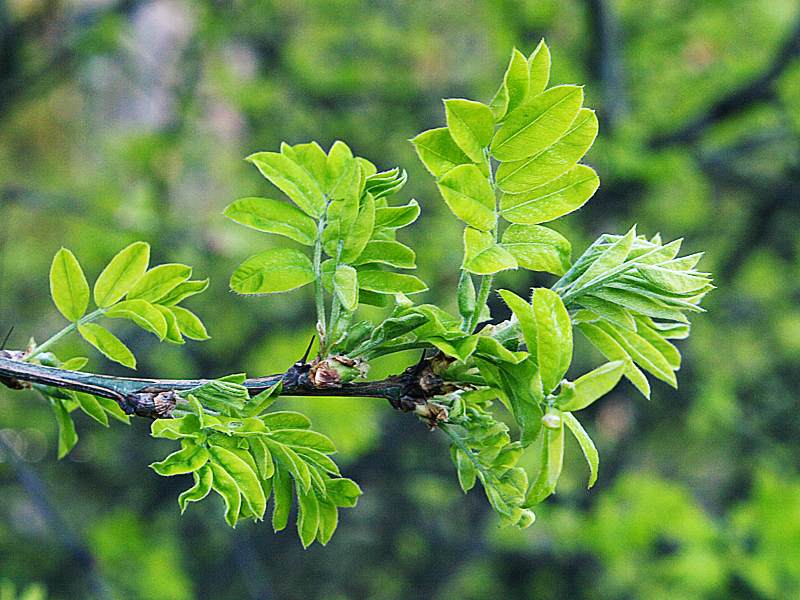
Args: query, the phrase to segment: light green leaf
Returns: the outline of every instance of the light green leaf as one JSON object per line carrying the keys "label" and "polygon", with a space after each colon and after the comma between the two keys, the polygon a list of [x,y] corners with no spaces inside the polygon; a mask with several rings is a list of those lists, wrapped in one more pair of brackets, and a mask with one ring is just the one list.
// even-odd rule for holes
{"label": "light green leaf", "polygon": [[199,438],[201,433],[201,424],[197,415],[189,414],[179,418],[167,419],[159,419],[152,422],[151,427],[151,437],[176,440],[187,437],[195,438]]}
{"label": "light green leaf", "polygon": [[484,275],[496,273],[504,270],[517,268],[517,261],[509,251],[495,242],[494,236],[490,233],[467,227],[464,232],[464,256],[462,268],[472,273]]}
{"label": "light green leaf", "polygon": [[222,466],[212,461],[209,464],[213,474],[212,483],[212,488],[222,497],[225,504],[225,518],[230,527],[235,527],[238,521],[241,508],[241,493],[235,479]]}
{"label": "light green leaf", "polygon": [[298,505],[297,530],[303,547],[306,548],[315,540],[319,522],[319,509],[317,497],[312,491],[305,493],[297,493]]}
{"label": "light green leaf", "polygon": [[577,303],[588,309],[593,313],[602,318],[623,328],[632,329],[636,329],[636,323],[632,315],[624,308],[616,304],[590,294],[579,296]]}
{"label": "light green leaf", "polygon": [[305,429],[311,426],[310,419],[301,413],[290,411],[276,411],[261,415],[261,419],[268,428],[272,430],[283,429]]}
{"label": "light green leaf", "polygon": [[[275,465],[268,447],[266,443],[260,437],[252,436],[249,441],[249,450],[257,466],[257,471],[261,480],[269,479],[273,477],[275,470]],[[268,499],[268,495],[265,490],[265,495]]]}
{"label": "light green leaf", "polygon": [[337,141],[330,147],[326,163],[327,182],[328,194],[333,199],[353,198],[358,199],[359,194],[359,167],[348,146],[343,141]]}
{"label": "light green leaf", "polygon": [[416,200],[412,199],[407,205],[401,206],[394,206],[376,207],[375,218],[375,227],[379,228],[396,229],[404,227],[416,221],[420,213],[420,207]]}
{"label": "light green leaf", "polygon": [[180,327],[174,314],[171,310],[172,307],[169,307],[161,305],[155,305],[155,306],[165,319],[167,326],[167,332],[165,337],[165,341],[175,344],[180,345],[185,343],[181,333]]}
{"label": "light green leaf", "polygon": [[292,483],[288,472],[276,465],[273,480],[273,487],[274,501],[272,519],[273,530],[276,532],[283,530],[287,525],[292,503]]}
{"label": "light green leaf", "polygon": [[664,357],[672,369],[679,370],[681,363],[681,355],[677,348],[666,340],[657,330],[651,327],[642,318],[636,318],[637,328],[637,333],[654,346]]}
{"label": "light green leaf", "polygon": [[[447,123],[450,134],[455,142],[473,162],[480,163],[485,161],[484,150],[490,143],[494,132],[494,120],[490,108],[482,103],[464,99],[449,99],[444,100]],[[527,85],[527,70],[525,73]]]}
{"label": "light green leaf", "polygon": [[235,222],[258,231],[282,235],[305,245],[312,246],[316,240],[317,226],[313,219],[297,208],[286,203],[273,199],[253,197],[248,197],[237,200],[224,209],[223,214]]}
{"label": "light green leaf", "polygon": [[121,301],[106,311],[105,316],[112,318],[122,318],[130,320],[137,324],[141,328],[154,334],[162,341],[167,335],[168,325],[161,311],[156,306],[145,300],[139,299]]}
{"label": "light green leaf", "polygon": [[206,465],[193,473],[194,485],[180,494],[178,498],[178,502],[182,514],[187,510],[189,502],[197,502],[203,500],[211,491],[213,479],[212,468]]}
{"label": "light green leaf", "polygon": [[475,309],[476,301],[476,290],[471,275],[466,271],[462,270],[460,276],[459,283],[457,289],[457,301],[460,315],[465,319],[470,319]]}
{"label": "light green leaf", "polygon": [[98,396],[94,398],[99,402],[108,415],[117,420],[126,424],[130,424],[130,418],[114,400]]}
{"label": "light green leaf", "polygon": [[409,294],[413,294],[427,291],[428,287],[421,279],[411,275],[373,270],[359,270],[358,275],[358,283],[360,289],[382,294],[396,294],[400,293]]}
{"label": "light green leaf", "polygon": [[319,516],[319,522],[317,536],[317,540],[324,546],[329,542],[338,525],[338,509],[329,501],[320,499],[318,502]]}
{"label": "light green leaf", "polygon": [[266,498],[255,469],[233,451],[220,446],[210,445],[208,452],[212,458],[212,465],[222,467],[234,480],[246,505],[256,518],[262,519],[266,508]]}
{"label": "light green leaf", "polygon": [[626,364],[624,374],[639,391],[648,399],[650,398],[650,386],[646,376],[642,372],[633,362],[632,358],[628,352],[611,336],[596,325],[589,323],[582,323],[577,326],[587,339],[608,359],[612,361],[624,361]]}
{"label": "light green leaf", "polygon": [[57,308],[66,319],[73,322],[79,320],[86,312],[90,296],[89,287],[82,269],[78,261],[72,252],[62,247],[55,255],[52,262],[49,278],[51,296]]}
{"label": "light green leaf", "polygon": [[326,481],[326,486],[328,499],[338,507],[352,507],[356,506],[358,498],[362,493],[361,488],[352,480],[345,478],[335,478]]}
{"label": "light green leaf", "polygon": [[606,322],[600,322],[596,325],[617,341],[633,359],[638,365],[658,378],[668,383],[673,387],[677,387],[677,380],[673,368],[664,356],[647,340],[635,332],[630,330],[619,329]]}
{"label": "light green leaf", "polygon": [[155,302],[160,300],[181,284],[188,280],[192,273],[192,268],[182,264],[162,264],[151,269],[144,274],[127,294],[127,300],[140,299],[150,302]]}
{"label": "light green leaf", "polygon": [[591,488],[597,482],[599,463],[599,455],[596,446],[588,434],[577,419],[571,413],[567,412],[561,415],[564,423],[578,442],[589,466],[590,472],[587,488]]}
{"label": "light green leaf", "polygon": [[583,108],[565,133],[546,148],[527,159],[500,163],[496,173],[496,181],[499,188],[508,193],[521,193],[546,184],[570,169],[584,156],[596,138],[598,130],[598,120],[593,110]]}
{"label": "light green leaf", "polygon": [[450,170],[439,180],[438,187],[447,205],[457,217],[472,227],[484,231],[488,231],[496,227],[496,218],[495,211],[496,205],[494,193],[488,180],[475,165],[461,165]]}
{"label": "light green leaf", "polygon": [[524,101],[529,92],[530,74],[528,62],[525,56],[518,50],[514,48],[501,85],[490,104],[491,110],[495,119],[499,121],[516,108]]}
{"label": "light green leaf", "polygon": [[528,508],[539,503],[555,492],[556,487],[563,465],[564,439],[564,429],[563,424],[557,429],[545,429],[545,434],[542,441],[541,466],[539,474],[528,490],[523,507]]}
{"label": "light green leaf", "polygon": [[310,176],[320,183],[326,181],[326,169],[327,157],[324,151],[317,142],[304,143],[298,144],[291,147],[291,158],[299,165],[308,172]]}
{"label": "light green leaf", "polygon": [[543,38],[537,46],[528,59],[530,74],[529,96],[533,96],[539,94],[545,90],[549,81],[551,62],[551,57],[549,49]]}
{"label": "light green leaf", "polygon": [[273,248],[250,257],[237,268],[231,277],[230,286],[233,291],[244,294],[259,294],[285,292],[305,285],[315,280],[312,263],[308,257],[298,250],[290,248]]}
{"label": "light green leaf", "polygon": [[88,358],[79,356],[68,359],[64,362],[58,367],[64,370],[69,370],[80,371],[88,362]]}
{"label": "light green leaf", "polygon": [[209,279],[203,279],[205,280],[187,281],[178,285],[166,295],[158,301],[158,305],[171,306],[179,303],[186,298],[205,291],[208,287],[209,283]]}
{"label": "light green leaf", "polygon": [[454,448],[453,451],[459,484],[462,489],[465,493],[475,486],[477,472],[474,463],[459,449]]}
{"label": "light green leaf", "polygon": [[315,431],[304,429],[278,429],[270,432],[268,435],[280,443],[289,446],[304,448],[310,448],[326,454],[330,454],[336,451],[335,447],[332,441],[324,435]]}
{"label": "light green leaf", "polygon": [[536,317],[533,311],[533,307],[523,299],[509,290],[499,290],[499,293],[518,321],[525,343],[533,361],[537,363],[537,355],[538,341]]}
{"label": "light green leaf", "polygon": [[549,393],[558,385],[565,374],[571,362],[573,349],[572,327],[569,315],[559,295],[551,290],[544,288],[536,288],[533,293],[532,305],[536,320],[537,338],[537,359],[545,394]]}
{"label": "light green leaf", "polygon": [[[351,263],[357,259],[361,254],[372,236],[375,225],[375,202],[373,197],[368,193],[362,202],[356,219],[350,228],[345,232],[340,259],[345,262]],[[331,257],[337,257],[336,250],[331,251],[333,252],[328,252]]]}
{"label": "light green leaf", "polygon": [[333,277],[333,288],[336,295],[346,310],[353,311],[358,307],[358,275],[355,269],[349,265],[341,264],[337,266],[336,271]]}
{"label": "light green leaf", "polygon": [[274,152],[260,152],[249,156],[246,160],[255,165],[263,175],[286,194],[300,209],[311,217],[318,218],[324,214],[325,208],[325,200],[321,189],[308,172],[288,157]]}
{"label": "light green leaf", "polygon": [[459,147],[453,139],[447,127],[428,130],[410,140],[414,145],[420,159],[429,172],[437,178],[441,177],[456,166],[471,163],[470,159]]}
{"label": "light green leaf", "polygon": [[504,231],[501,246],[515,258],[518,265],[524,268],[535,271],[543,271],[562,276],[570,266],[571,246],[568,240],[554,230],[538,225],[527,225],[513,224]]}
{"label": "light green leaf", "polygon": [[183,448],[171,454],[161,461],[153,463],[149,465],[157,474],[164,476],[171,476],[183,474],[196,471],[205,465],[209,459],[209,451],[204,447],[188,442],[183,442]]}
{"label": "light green leaf", "polygon": [[395,241],[374,240],[367,243],[362,252],[354,264],[359,265],[372,263],[385,264],[399,268],[403,268],[412,269],[416,267],[415,261],[416,257],[415,252],[407,246]]}
{"label": "light green leaf", "polygon": [[605,364],[578,378],[570,388],[568,393],[561,393],[556,404],[561,411],[572,412],[584,409],[608,393],[616,386],[626,369],[628,361],[618,360]]}
{"label": "light green leaf", "polygon": [[600,254],[583,274],[574,281],[573,285],[573,289],[579,289],[596,278],[606,275],[624,263],[630,252],[636,234],[635,226],[628,231],[626,235],[619,239]]}
{"label": "light green leaf", "polygon": [[585,165],[577,165],[549,183],[520,194],[503,194],[500,201],[500,216],[513,223],[536,224],[551,221],[576,210],[588,201],[599,186],[599,179],[594,170]]}
{"label": "light green leaf", "polygon": [[106,308],[114,304],[127,294],[145,273],[149,262],[150,248],[146,242],[135,242],[125,248],[115,255],[99,276],[94,285],[94,299],[97,306],[101,308]]}
{"label": "light green leaf", "polygon": [[124,343],[110,332],[98,324],[92,323],[83,324],[78,326],[78,331],[81,336],[108,358],[125,366],[130,368],[135,369],[136,365],[136,360],[134,356]]}
{"label": "light green leaf", "polygon": [[74,392],[74,395],[77,400],[82,411],[105,427],[109,426],[108,414],[95,396],[80,392]]}
{"label": "light green leaf", "polygon": [[54,412],[58,427],[58,458],[59,460],[66,456],[76,444],[78,439],[73,420],[61,399],[51,397],[50,399]]}
{"label": "light green leaf", "polygon": [[200,341],[210,339],[206,329],[199,317],[187,309],[179,306],[168,307],[175,317],[179,328],[182,334],[191,339]]}
{"label": "light green leaf", "polygon": [[554,87],[527,100],[509,115],[503,125],[497,132],[492,140],[491,149],[492,156],[500,161],[520,160],[534,155],[546,148],[565,133],[575,118],[583,101],[583,88],[571,85],[563,85]]}

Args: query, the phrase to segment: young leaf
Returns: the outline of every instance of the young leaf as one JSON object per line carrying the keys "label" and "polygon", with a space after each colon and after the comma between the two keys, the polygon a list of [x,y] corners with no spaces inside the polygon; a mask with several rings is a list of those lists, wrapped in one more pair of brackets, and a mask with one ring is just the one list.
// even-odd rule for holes
{"label": "young leaf", "polygon": [[532,96],[542,93],[546,88],[549,81],[551,62],[551,57],[549,49],[543,38],[537,46],[528,59],[530,78],[529,95]]}
{"label": "young leaf", "polygon": [[208,451],[212,459],[212,466],[219,466],[227,472],[235,482],[246,505],[256,518],[261,519],[266,509],[266,498],[255,469],[233,451],[211,444]]}
{"label": "young leaf", "polygon": [[620,330],[605,322],[601,322],[597,325],[618,342],[640,367],[648,371],[658,378],[668,383],[673,387],[677,387],[677,380],[673,368],[664,356],[649,342],[637,333],[630,330]]}
{"label": "young leaf", "polygon": [[[375,203],[374,199],[371,195],[367,194],[360,207],[357,217],[350,228],[344,234],[342,248],[340,259],[345,262],[350,263],[356,260],[361,254],[372,236],[375,225]],[[338,256],[335,250],[328,253],[333,257]]]}
{"label": "young leaf", "polygon": [[516,269],[518,265],[513,255],[504,247],[495,243],[494,236],[490,233],[467,227],[464,231],[464,256],[462,268],[472,273],[481,275],[490,274],[509,269]]}
{"label": "young leaf", "polygon": [[299,165],[307,171],[312,178],[319,182],[326,182],[326,169],[327,157],[324,151],[317,142],[304,143],[298,144],[291,147],[291,158]]}
{"label": "young leaf", "polygon": [[248,197],[237,200],[224,209],[223,214],[230,219],[242,225],[259,231],[281,235],[305,245],[312,246],[316,238],[317,226],[313,219],[297,208],[278,200],[254,197]]}
{"label": "young leaf", "polygon": [[230,286],[233,291],[243,294],[259,294],[284,292],[306,285],[315,279],[312,263],[308,257],[298,250],[290,248],[275,248],[264,251],[249,258],[238,267],[231,277]]}
{"label": "young leaf", "polygon": [[241,494],[236,480],[220,465],[212,461],[209,464],[213,475],[212,488],[222,497],[225,504],[225,518],[230,527],[235,527],[238,521],[241,508]]}
{"label": "young leaf", "polygon": [[447,127],[428,130],[421,133],[411,140],[421,161],[429,172],[437,178],[441,177],[456,166],[471,163],[470,159],[459,147],[453,139]]}
{"label": "young leaf", "polygon": [[319,515],[319,522],[317,536],[317,540],[324,546],[329,542],[338,525],[338,509],[330,501],[319,499],[318,503]]}
{"label": "young leaf", "polygon": [[490,104],[491,110],[495,119],[499,121],[523,102],[528,94],[530,82],[530,71],[527,59],[520,51],[514,48],[501,85]]}
{"label": "young leaf", "polygon": [[508,251],[516,260],[517,264],[521,267],[535,271],[543,271],[562,276],[570,266],[571,245],[568,240],[556,231],[542,226],[513,224],[503,232],[501,247]]}
{"label": "young leaf", "polygon": [[501,162],[523,159],[533,155],[546,148],[567,131],[577,114],[583,101],[583,88],[571,85],[563,85],[554,87],[526,101],[513,112],[494,136],[491,146],[492,156]]}
{"label": "young leaf", "polygon": [[634,226],[628,233],[602,252],[582,275],[575,280],[573,284],[573,289],[579,289],[593,280],[598,277],[604,276],[624,263],[629,254],[636,235]]}
{"label": "young leaf", "polygon": [[100,325],[93,323],[89,323],[78,326],[78,331],[81,336],[108,358],[123,365],[132,369],[136,368],[136,360],[134,356],[124,343],[111,333]]}
{"label": "young leaf", "polygon": [[179,306],[174,306],[169,309],[175,317],[179,328],[182,334],[191,339],[201,341],[210,339],[206,329],[199,317],[187,309]]}
{"label": "young leaf", "polygon": [[513,223],[536,224],[551,221],[576,210],[588,201],[599,187],[599,178],[592,168],[584,165],[577,165],[551,182],[520,194],[503,194],[500,201],[500,216]]}
{"label": "young leaf", "polygon": [[303,448],[310,448],[326,454],[330,454],[336,451],[335,447],[331,440],[324,435],[315,431],[304,429],[278,429],[270,432],[268,435],[280,443],[289,446]]}
{"label": "young leaf", "polygon": [[559,295],[551,290],[544,288],[536,288],[533,293],[532,305],[536,320],[537,336],[537,350],[536,354],[545,394],[550,393],[559,383],[565,374],[572,360],[573,343],[572,336],[572,326],[569,315]]}
{"label": "young leaf", "polygon": [[195,295],[204,291],[208,288],[209,283],[209,279],[203,279],[205,280],[187,281],[178,285],[162,298],[158,300],[158,304],[165,306],[170,306],[175,305],[181,302],[186,298]]}
{"label": "young leaf", "polygon": [[582,376],[575,381],[570,393],[566,394],[564,401],[558,401],[557,405],[560,410],[567,412],[572,412],[584,409],[603,396],[610,392],[617,384],[627,368],[627,361],[617,360],[603,365]]}
{"label": "young leaf", "polygon": [[79,320],[86,312],[90,296],[89,287],[82,269],[74,254],[66,248],[61,248],[53,258],[49,277],[51,296],[57,308],[66,319],[74,322]]}
{"label": "young leaf", "polygon": [[105,316],[112,318],[120,318],[129,319],[145,330],[155,334],[161,341],[165,338],[167,334],[168,325],[162,313],[156,306],[145,300],[141,299],[135,299],[131,300],[125,300],[114,305],[106,311]]}
{"label": "young leaf", "polygon": [[589,323],[580,323],[577,327],[584,335],[605,357],[611,361],[623,361],[626,365],[624,372],[625,377],[648,399],[650,398],[650,386],[646,376],[642,372],[634,363],[630,355],[612,336],[596,325]]}
{"label": "young leaf", "polygon": [[562,470],[564,445],[564,429],[563,424],[558,429],[545,429],[545,435],[542,440],[541,467],[538,477],[531,485],[526,495],[524,506],[528,508],[541,502],[555,492],[556,486]]}
{"label": "young leaf", "polygon": [[196,471],[205,465],[209,459],[209,453],[205,447],[194,444],[190,442],[184,442],[182,449],[171,454],[161,461],[153,463],[149,465],[157,474],[164,476],[171,476],[188,473]]}
{"label": "young leaf", "polygon": [[353,311],[357,308],[358,302],[358,274],[354,268],[345,264],[339,264],[333,277],[333,287],[336,295],[346,310]]}
{"label": "young leaf", "polygon": [[78,439],[73,420],[61,399],[51,397],[50,399],[56,419],[58,427],[58,458],[59,460],[66,456],[76,444]]}
{"label": "young leaf", "polygon": [[596,138],[598,130],[598,120],[593,110],[583,108],[565,133],[545,149],[527,159],[501,163],[496,171],[496,180],[499,188],[508,193],[521,193],[546,184],[570,169],[584,156]]}
{"label": "young leaf", "polygon": [[275,465],[275,473],[273,479],[273,485],[274,501],[272,519],[273,530],[276,532],[283,530],[287,525],[292,503],[292,484],[291,479],[288,473],[278,465]]}
{"label": "young leaf", "polygon": [[305,169],[301,167],[287,156],[273,152],[260,152],[249,156],[246,160],[255,165],[263,175],[288,196],[303,212],[312,217],[318,218],[324,214],[325,208],[325,200],[323,194],[318,185]]}
{"label": "young leaf", "polygon": [[475,309],[476,301],[476,290],[471,275],[466,271],[462,270],[457,289],[457,301],[460,315],[465,319],[470,319]]}
{"label": "young leaf", "polygon": [[355,160],[349,147],[343,141],[336,141],[329,151],[326,163],[326,171],[328,194],[333,199],[341,199],[351,197],[358,198],[359,194],[359,169],[357,161]]}
{"label": "young leaf", "polygon": [[108,416],[107,413],[96,397],[82,392],[74,392],[74,395],[77,400],[82,411],[89,416],[105,427],[109,426]]}
{"label": "young leaf", "polygon": [[167,330],[165,338],[165,341],[175,344],[180,345],[185,343],[181,333],[180,327],[175,316],[170,307],[159,305],[154,305],[164,318],[167,325]]}
{"label": "young leaf", "polygon": [[518,321],[525,343],[533,361],[538,363],[537,356],[538,340],[536,316],[533,311],[533,307],[523,299],[509,290],[498,290],[504,301],[509,307]]}
{"label": "young leaf", "polygon": [[127,294],[145,273],[149,262],[150,248],[146,242],[135,242],[125,248],[115,255],[96,280],[93,291],[95,303],[99,308],[106,308],[114,304]]}
{"label": "young leaf", "polygon": [[392,206],[376,207],[375,218],[375,227],[379,228],[396,229],[404,227],[416,221],[420,213],[419,205],[416,200],[412,199],[407,206]]}
{"label": "young leaf", "polygon": [[475,165],[461,165],[450,170],[439,180],[438,185],[440,192],[451,211],[460,219],[477,230],[488,231],[494,228],[496,224],[495,206],[496,204],[493,190],[488,180]]}
{"label": "young leaf", "polygon": [[571,413],[567,412],[561,415],[564,423],[578,442],[589,466],[590,472],[587,488],[591,488],[596,483],[598,475],[599,459],[599,455],[596,447],[588,434],[577,419]]}
{"label": "young leaf", "polygon": [[412,249],[405,245],[395,241],[374,240],[367,243],[362,252],[354,264],[358,265],[365,264],[385,264],[399,268],[412,269],[416,267],[415,261],[416,257],[415,253]]}
{"label": "young leaf", "polygon": [[162,264],[151,269],[144,274],[127,294],[127,300],[138,299],[145,300],[149,302],[155,302],[162,299],[179,285],[188,280],[192,273],[192,268],[186,265],[178,264]]}
{"label": "young leaf", "polygon": [[204,499],[208,495],[212,488],[213,476],[212,471],[210,466],[206,465],[193,473],[194,485],[180,494],[178,498],[178,502],[182,514],[187,510],[189,502],[198,502]]}
{"label": "young leaf", "polygon": [[358,283],[360,289],[382,294],[396,294],[400,293],[411,294],[427,291],[428,287],[424,282],[415,276],[390,272],[371,270],[359,270],[358,275]]}
{"label": "young leaf", "polygon": [[335,478],[326,481],[327,497],[338,507],[352,507],[356,506],[358,498],[363,493],[360,487],[352,480],[345,478]]}
{"label": "young leaf", "polygon": [[[494,122],[492,111],[483,103],[462,99],[450,99],[444,100],[446,116],[449,131],[454,141],[473,162],[480,163],[485,162],[484,151],[491,141],[494,130]],[[524,77],[527,85],[527,70]]]}

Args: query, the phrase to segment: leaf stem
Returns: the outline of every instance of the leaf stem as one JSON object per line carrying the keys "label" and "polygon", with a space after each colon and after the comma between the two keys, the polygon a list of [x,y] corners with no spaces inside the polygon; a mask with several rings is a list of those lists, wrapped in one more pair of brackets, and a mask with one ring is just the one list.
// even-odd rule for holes
{"label": "leaf stem", "polygon": [[41,344],[35,347],[35,349],[23,359],[27,362],[50,348],[62,338],[72,332],[76,330],[78,326],[91,322],[95,320],[104,314],[104,309],[98,309],[81,318],[81,319],[68,325]]}

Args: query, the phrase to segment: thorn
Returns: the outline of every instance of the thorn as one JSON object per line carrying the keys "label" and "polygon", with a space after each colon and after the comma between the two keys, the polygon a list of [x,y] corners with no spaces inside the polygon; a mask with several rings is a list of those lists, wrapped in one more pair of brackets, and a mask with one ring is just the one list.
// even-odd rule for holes
{"label": "thorn", "polygon": [[307,359],[310,354],[313,344],[316,338],[313,334],[306,349],[304,354],[297,364],[302,365],[306,363]]}
{"label": "thorn", "polygon": [[3,340],[2,344],[0,344],[0,350],[4,350],[6,345],[10,338],[10,337],[14,330],[14,326],[12,325],[8,331],[8,332]]}

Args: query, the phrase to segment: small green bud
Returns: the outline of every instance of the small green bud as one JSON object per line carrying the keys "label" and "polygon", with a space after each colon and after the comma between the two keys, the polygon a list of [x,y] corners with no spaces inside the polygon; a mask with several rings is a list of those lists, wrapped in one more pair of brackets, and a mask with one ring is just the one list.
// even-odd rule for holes
{"label": "small green bud", "polygon": [[541,419],[543,426],[549,429],[553,430],[557,430],[561,428],[563,422],[561,417],[558,411],[554,409],[550,409]]}

